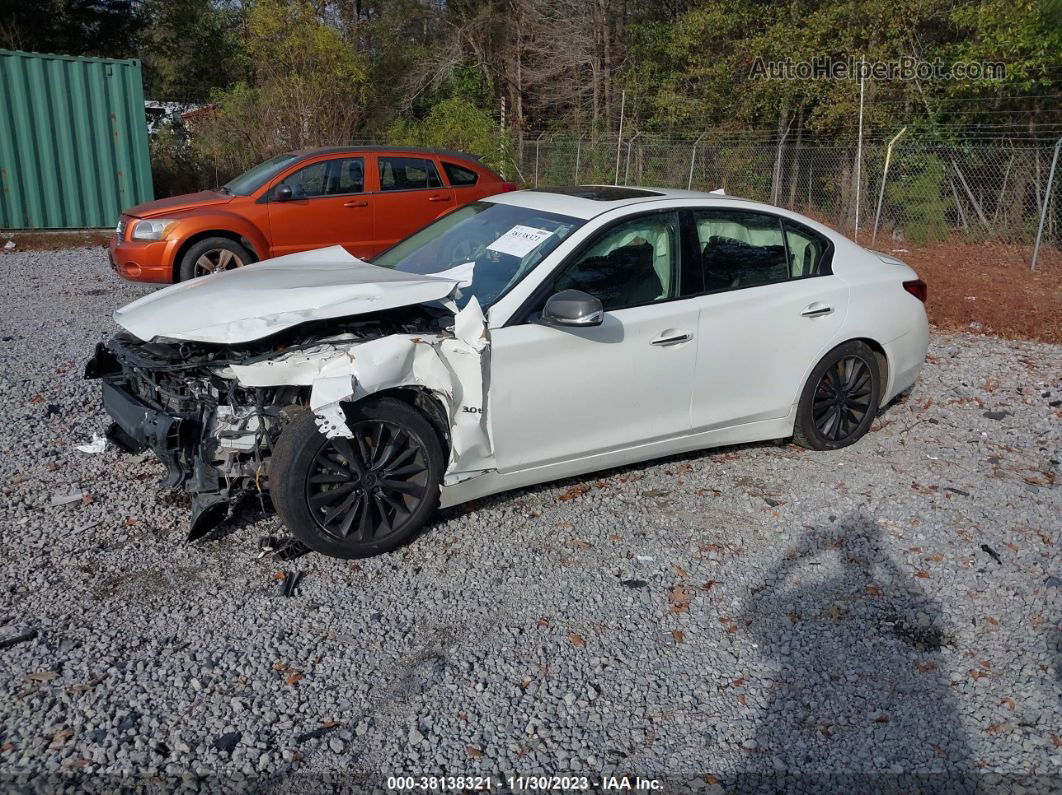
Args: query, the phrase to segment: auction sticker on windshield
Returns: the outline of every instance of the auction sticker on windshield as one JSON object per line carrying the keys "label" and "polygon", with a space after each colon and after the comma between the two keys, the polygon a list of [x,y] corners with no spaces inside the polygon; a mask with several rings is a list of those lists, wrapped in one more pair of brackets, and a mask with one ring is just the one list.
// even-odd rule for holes
{"label": "auction sticker on windshield", "polygon": [[488,246],[488,250],[523,258],[553,233],[550,231],[522,225],[516,225]]}

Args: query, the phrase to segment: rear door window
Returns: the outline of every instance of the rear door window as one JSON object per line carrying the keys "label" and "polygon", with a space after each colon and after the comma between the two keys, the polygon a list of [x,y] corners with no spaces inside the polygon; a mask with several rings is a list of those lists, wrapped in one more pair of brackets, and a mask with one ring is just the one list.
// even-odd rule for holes
{"label": "rear door window", "polygon": [[706,292],[714,292],[788,281],[790,273],[780,219],[766,214],[746,211],[721,209],[696,211],[694,216]]}
{"label": "rear door window", "polygon": [[813,276],[827,275],[831,272],[828,251],[828,244],[821,236],[783,219],[782,225],[785,232],[786,242],[789,253],[790,277],[795,279]]}
{"label": "rear door window", "polygon": [[441,188],[442,183],[434,162],[430,159],[392,156],[380,156],[378,160],[381,191],[393,191]]}
{"label": "rear door window", "polygon": [[478,174],[473,170],[451,163],[444,161],[442,164],[451,185],[455,187],[475,185],[478,179]]}

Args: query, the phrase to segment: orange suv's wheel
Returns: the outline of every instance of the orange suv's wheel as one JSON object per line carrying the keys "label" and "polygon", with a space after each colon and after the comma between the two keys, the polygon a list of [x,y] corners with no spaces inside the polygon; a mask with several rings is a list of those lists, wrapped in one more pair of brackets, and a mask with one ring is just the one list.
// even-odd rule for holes
{"label": "orange suv's wheel", "polygon": [[228,238],[220,237],[210,237],[197,242],[186,251],[179,265],[179,280],[183,281],[243,266],[251,262],[252,258],[246,248]]}

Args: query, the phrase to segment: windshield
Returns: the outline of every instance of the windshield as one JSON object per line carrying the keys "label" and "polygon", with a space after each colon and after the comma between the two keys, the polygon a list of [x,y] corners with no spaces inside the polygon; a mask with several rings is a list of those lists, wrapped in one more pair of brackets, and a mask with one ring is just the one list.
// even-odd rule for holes
{"label": "windshield", "polygon": [[445,275],[460,279],[462,283],[458,304],[462,308],[474,294],[484,310],[511,289],[578,227],[584,224],[583,220],[523,207],[480,201],[457,209],[384,252],[373,260],[373,264],[411,273]]}
{"label": "windshield", "polygon": [[288,153],[279,155],[255,166],[225,184],[222,188],[235,195],[248,195],[252,193],[289,165],[295,162],[298,158],[297,154]]}

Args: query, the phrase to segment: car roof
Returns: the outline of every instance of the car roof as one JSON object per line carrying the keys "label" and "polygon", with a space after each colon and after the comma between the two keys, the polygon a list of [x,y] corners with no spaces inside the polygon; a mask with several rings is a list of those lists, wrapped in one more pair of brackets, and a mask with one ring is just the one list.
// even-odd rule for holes
{"label": "car roof", "polygon": [[679,189],[634,187],[603,185],[583,185],[549,188],[539,188],[499,194],[483,199],[490,202],[529,207],[534,209],[587,220],[609,211],[624,207],[675,199],[740,201],[757,204],[749,200],[723,194]]}
{"label": "car roof", "polygon": [[317,147],[294,151],[289,153],[303,159],[324,154],[366,153],[373,152],[394,153],[412,153],[434,155],[457,158],[481,165],[480,158],[472,154],[455,150],[410,146],[360,145]]}

